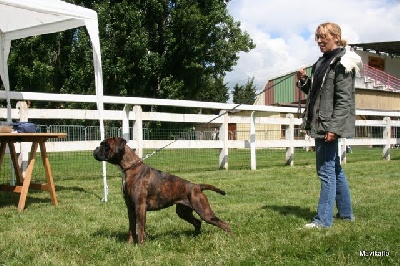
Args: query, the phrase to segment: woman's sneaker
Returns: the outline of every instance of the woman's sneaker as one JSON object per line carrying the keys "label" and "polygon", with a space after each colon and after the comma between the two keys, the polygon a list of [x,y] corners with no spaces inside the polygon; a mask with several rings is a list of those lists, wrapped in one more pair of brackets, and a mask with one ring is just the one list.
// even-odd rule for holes
{"label": "woman's sneaker", "polygon": [[304,226],[304,228],[321,228],[321,226],[317,224],[312,222],[313,223],[309,223]]}

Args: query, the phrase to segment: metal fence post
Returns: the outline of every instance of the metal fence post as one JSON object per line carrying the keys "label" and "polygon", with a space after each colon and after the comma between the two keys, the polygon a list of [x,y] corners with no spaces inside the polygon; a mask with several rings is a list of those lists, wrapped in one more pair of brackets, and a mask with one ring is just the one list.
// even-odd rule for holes
{"label": "metal fence post", "polygon": [[292,114],[287,114],[286,117],[290,119],[290,124],[287,126],[285,134],[286,135],[286,139],[289,143],[288,147],[286,149],[286,165],[294,166],[294,115]]}
{"label": "metal fence post", "polygon": [[391,122],[390,117],[384,117],[384,119],[383,119],[385,126],[386,124],[383,134],[383,138],[386,140],[385,145],[383,149],[383,152],[382,157],[387,160],[389,161],[390,159],[390,152],[391,130]]}
{"label": "metal fence post", "polygon": [[140,105],[136,105],[133,107],[133,111],[135,114],[135,120],[133,124],[133,126],[132,139],[136,141],[136,153],[141,159],[143,156],[143,126],[142,109]]}

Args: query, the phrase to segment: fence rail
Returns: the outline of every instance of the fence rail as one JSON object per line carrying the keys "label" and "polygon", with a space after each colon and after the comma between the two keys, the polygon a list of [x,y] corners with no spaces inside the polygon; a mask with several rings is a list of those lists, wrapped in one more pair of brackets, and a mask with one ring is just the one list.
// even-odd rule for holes
{"label": "fence rail", "polygon": [[[10,111],[0,107],[0,115],[14,120],[27,121],[54,120],[56,125],[59,119],[99,120],[101,116],[103,120],[121,121],[121,128],[107,128],[105,136],[121,136],[128,140],[128,145],[133,148],[140,157],[145,158],[147,164],[167,170],[183,169],[186,161],[199,168],[190,170],[205,172],[210,169],[228,169],[228,164],[255,170],[260,164],[265,166],[266,153],[274,152],[274,158],[280,158],[287,165],[294,165],[294,153],[301,155],[302,151],[307,150],[314,145],[313,140],[299,131],[300,119],[296,118],[297,108],[228,104],[203,102],[103,96],[104,103],[121,105],[121,110],[104,110],[101,115],[98,110],[71,110],[27,109],[24,100],[70,102],[97,102],[96,96],[86,95],[56,95],[39,93],[9,92],[10,99],[24,101],[17,103],[17,108]],[[92,150],[100,144],[100,131],[98,127],[62,126],[48,125],[39,128],[52,132],[65,132],[69,135],[67,141],[52,141],[45,145],[52,162],[52,170],[54,178],[87,178],[91,175],[103,178],[104,197],[103,201],[107,201],[108,189],[107,178],[115,167],[108,171],[105,163],[99,163],[92,157]],[[382,117],[382,120],[368,120],[356,122],[358,137],[353,139],[341,139],[339,146],[342,162],[346,162],[346,146],[382,146],[382,157],[390,161],[391,146],[400,145],[400,139],[397,133],[400,125],[398,112],[376,112],[357,110],[356,115]],[[192,130],[170,132],[165,136],[154,139],[154,134],[143,125],[149,121],[163,121],[184,125],[193,124]],[[153,112],[143,112],[141,105],[161,105],[197,109],[196,114],[184,113],[186,114]],[[0,183],[13,182],[13,168],[3,160],[0,175]],[[22,171],[27,164],[29,148],[26,142],[16,146]],[[202,108],[214,109],[215,113],[220,112],[219,116],[201,114]],[[36,170],[32,180],[40,180],[45,174]],[[153,160],[152,154],[159,150],[157,158],[164,158],[163,162]],[[6,98],[5,92],[0,90],[0,98]],[[178,161],[174,158],[186,158]],[[90,169],[89,173],[82,169]]]}
{"label": "fence rail", "polygon": [[[122,110],[104,110],[103,116],[104,120],[121,120],[122,128],[107,128],[106,136],[121,136],[128,140],[128,144],[135,149],[139,156],[143,157],[143,149],[159,149],[165,146],[169,149],[219,149],[219,168],[228,169],[229,149],[249,149],[251,169],[256,169],[256,149],[266,149],[277,148],[286,150],[286,163],[293,166],[295,148],[299,147],[304,148],[312,147],[314,143],[312,139],[303,134],[299,127],[301,119],[295,118],[296,108],[284,107],[241,105],[205,102],[150,99],[131,97],[118,97],[104,96],[104,103],[120,103]],[[396,112],[377,112],[362,110],[357,110],[358,115],[382,117],[382,120],[357,120],[356,124],[357,132],[356,139],[342,139],[341,144],[343,162],[347,161],[344,146],[383,146],[382,156],[386,159],[390,160],[390,148],[400,144],[400,137],[398,133],[400,113]],[[48,143],[47,151],[51,152],[68,151],[89,151],[98,146],[100,139],[99,127],[41,125],[38,129],[42,132],[65,132],[69,135],[65,141],[61,140]],[[29,114],[24,118],[29,120],[52,119],[74,119],[99,120],[99,114],[98,110],[46,109],[31,109],[24,111],[20,109],[23,104],[17,104],[20,108],[12,109],[11,116],[13,120],[19,120],[22,113]],[[194,130],[175,132],[166,137],[157,139],[151,138],[148,129],[143,126],[146,121],[164,121],[196,125]],[[65,102],[67,100],[85,102],[95,102],[97,97],[88,95],[66,95],[55,95],[38,93],[10,92],[12,99],[23,99]],[[160,112],[143,112],[140,104],[155,105],[168,105],[181,107],[204,108],[218,110],[221,115],[164,113]],[[7,113],[6,108],[0,108],[0,115],[5,118]],[[0,91],[0,98],[5,97],[4,92]],[[233,124],[236,129],[231,130]],[[230,112],[233,108],[236,112]]]}

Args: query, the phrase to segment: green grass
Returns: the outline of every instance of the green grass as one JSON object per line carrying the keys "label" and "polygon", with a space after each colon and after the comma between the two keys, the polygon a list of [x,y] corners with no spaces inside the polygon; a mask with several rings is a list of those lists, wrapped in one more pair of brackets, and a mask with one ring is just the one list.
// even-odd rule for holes
{"label": "green grass", "polygon": [[[103,191],[101,178],[92,176],[74,178],[73,171],[86,171],[86,169],[70,169],[68,175],[55,177],[59,207],[51,205],[48,193],[31,190],[28,195],[26,209],[22,214],[16,210],[19,194],[0,192],[0,265],[299,265],[398,265],[400,261],[399,243],[400,239],[400,161],[399,150],[392,150],[392,161],[380,160],[381,149],[355,149],[353,153],[348,155],[347,163],[344,167],[350,183],[356,222],[335,221],[333,228],[312,230],[301,229],[315,214],[320,185],[315,173],[314,152],[296,152],[295,167],[284,166],[282,154],[258,151],[257,158],[261,161],[257,171],[245,170],[249,163],[230,163],[230,170],[180,170],[170,164],[189,160],[188,168],[198,169],[200,163],[193,161],[196,157],[174,155],[171,161],[157,162],[156,157],[152,158],[152,164],[162,169],[168,169],[191,181],[213,184],[227,191],[227,196],[222,196],[212,192],[206,192],[212,207],[218,217],[228,222],[234,231],[233,237],[213,226],[203,223],[201,235],[193,235],[193,227],[178,218],[173,207],[156,212],[147,212],[147,243],[142,247],[126,244],[128,223],[125,206],[120,191],[120,174],[110,167],[108,181],[110,193],[108,202],[101,202]],[[359,257],[361,250],[376,251],[386,250],[390,252],[390,257]]]}

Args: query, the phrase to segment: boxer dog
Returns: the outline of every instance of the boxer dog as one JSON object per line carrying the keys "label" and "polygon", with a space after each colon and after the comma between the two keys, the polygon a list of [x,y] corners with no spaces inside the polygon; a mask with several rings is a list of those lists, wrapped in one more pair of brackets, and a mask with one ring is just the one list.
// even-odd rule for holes
{"label": "boxer dog", "polygon": [[106,161],[119,167],[123,174],[123,183],[122,187],[124,199],[128,210],[129,226],[129,232],[128,243],[134,243],[136,235],[136,224],[137,226],[137,242],[139,245],[143,244],[145,237],[146,211],[158,210],[169,207],[176,204],[176,212],[179,217],[193,225],[195,229],[195,233],[199,233],[201,228],[201,221],[193,216],[193,209],[205,222],[219,227],[229,233],[232,233],[228,224],[216,217],[209,204],[207,197],[202,191],[209,190],[225,195],[224,191],[211,185],[205,184],[195,184],[179,177],[153,168],[146,165],[126,143],[125,139],[117,137],[104,139],[97,148],[93,152],[94,158],[99,161]]}

